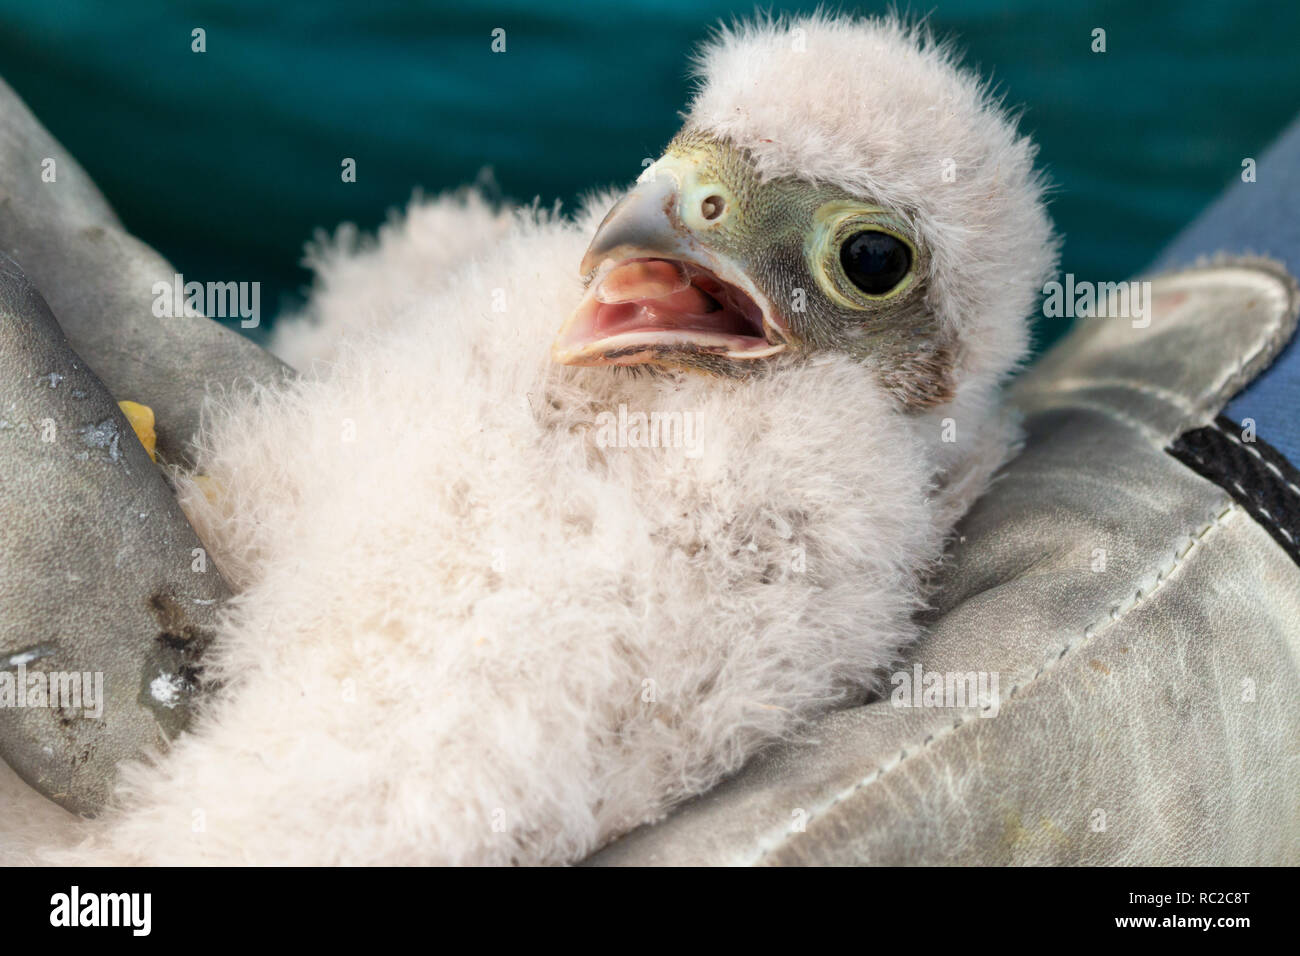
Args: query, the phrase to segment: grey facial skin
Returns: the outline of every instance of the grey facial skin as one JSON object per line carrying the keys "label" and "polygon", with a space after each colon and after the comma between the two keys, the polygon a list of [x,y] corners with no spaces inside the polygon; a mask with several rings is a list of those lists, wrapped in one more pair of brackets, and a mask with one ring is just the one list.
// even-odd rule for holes
{"label": "grey facial skin", "polygon": [[[662,160],[649,172],[664,171],[642,181],[611,211],[598,230],[580,268],[595,275],[600,264],[659,257],[701,267],[727,282],[742,288],[763,308],[766,344],[784,346],[777,356],[755,347],[750,356],[699,343],[638,344],[630,347],[584,348],[579,314],[563,329],[557,359],[572,364],[642,364],[683,367],[728,376],[754,375],[802,356],[825,352],[845,353],[876,370],[883,386],[909,408],[931,407],[951,399],[956,345],[944,334],[927,298],[929,253],[906,218],[829,184],[814,184],[793,178],[762,180],[748,155],[728,142],[687,129],[670,143]],[[840,246],[862,230],[884,231],[908,243],[913,258],[906,278],[886,294],[868,295],[853,286],[840,264]]]}

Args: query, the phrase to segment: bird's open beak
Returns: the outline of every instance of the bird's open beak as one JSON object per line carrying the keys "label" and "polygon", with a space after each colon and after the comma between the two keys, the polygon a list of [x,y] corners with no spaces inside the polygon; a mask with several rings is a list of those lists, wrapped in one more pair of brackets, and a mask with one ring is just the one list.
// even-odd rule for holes
{"label": "bird's open beak", "polygon": [[581,263],[582,273],[591,275],[584,297],[560,331],[551,351],[556,362],[572,365],[628,365],[674,361],[686,353],[711,355],[738,360],[753,360],[777,354],[787,348],[787,335],[764,295],[734,262],[713,252],[681,217],[681,175],[667,158],[649,168],[636,187],[611,209],[598,229]]}

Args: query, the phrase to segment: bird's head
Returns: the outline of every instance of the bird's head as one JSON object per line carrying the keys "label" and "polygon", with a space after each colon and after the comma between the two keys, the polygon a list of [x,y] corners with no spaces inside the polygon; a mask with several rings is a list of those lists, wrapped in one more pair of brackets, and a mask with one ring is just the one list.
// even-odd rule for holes
{"label": "bird's head", "polygon": [[589,278],[585,295],[554,341],[553,356],[565,365],[673,365],[736,377],[757,373],[778,358],[832,351],[850,355],[876,370],[882,385],[906,407],[927,408],[949,402],[964,378],[999,379],[1025,351],[1027,314],[1056,250],[1033,165],[1034,151],[978,80],[956,68],[948,48],[933,42],[924,30],[892,21],[813,18],[769,20],[721,32],[697,59],[701,84],[681,132],[602,221],[579,268]]}

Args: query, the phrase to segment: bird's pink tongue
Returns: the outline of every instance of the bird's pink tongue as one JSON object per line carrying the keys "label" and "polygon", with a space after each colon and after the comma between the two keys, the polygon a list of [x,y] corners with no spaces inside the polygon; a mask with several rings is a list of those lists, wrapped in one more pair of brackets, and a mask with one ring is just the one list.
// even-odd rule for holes
{"label": "bird's pink tongue", "polygon": [[595,318],[595,330],[606,335],[633,328],[690,329],[742,334],[745,326],[720,313],[719,302],[691,283],[687,270],[680,263],[668,260],[644,259],[627,262],[614,268],[602,279],[596,291],[596,299],[602,303]]}
{"label": "bird's pink tongue", "polygon": [[596,292],[597,299],[603,303],[614,304],[638,300],[661,298],[689,288],[689,278],[682,264],[669,260],[651,259],[629,261],[613,269],[603,278]]}

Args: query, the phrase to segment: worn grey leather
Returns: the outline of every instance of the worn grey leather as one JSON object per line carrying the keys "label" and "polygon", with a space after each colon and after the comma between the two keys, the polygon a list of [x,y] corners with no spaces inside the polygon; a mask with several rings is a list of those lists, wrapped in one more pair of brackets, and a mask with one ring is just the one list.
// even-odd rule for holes
{"label": "worn grey leather", "polygon": [[[85,172],[43,128],[9,86],[0,79],[0,251],[8,254],[42,293],[70,341],[115,397],[143,403],[155,409],[159,454],[173,463],[186,460],[187,444],[197,429],[205,390],[251,379],[269,384],[286,372],[282,363],[244,337],[203,317],[158,317],[153,314],[154,282],[172,283],[176,269],[151,248],[128,234]],[[53,160],[54,183],[42,180],[45,160]],[[187,277],[224,280],[236,277]]]}
{"label": "worn grey leather", "polygon": [[1266,365],[1293,331],[1299,306],[1294,282],[1272,263],[1244,260],[1158,279],[1151,327],[1136,330],[1128,319],[1086,319],[1017,384],[1013,399],[1025,415],[1027,446],[966,518],[941,579],[932,626],[897,671],[997,672],[1001,699],[995,716],[980,716],[980,708],[903,708],[885,699],[831,715],[814,728],[808,741],[773,749],[728,782],[657,824],[631,833],[588,860],[593,864],[1300,864],[1300,568],[1226,492],[1187,469],[1163,450],[1181,431],[1206,424],[1240,386]]}
{"label": "worn grey leather", "polygon": [[152,753],[186,726],[202,678],[203,656],[220,603],[230,595],[227,587],[205,556],[160,469],[152,462],[106,388],[68,344],[41,296],[12,261],[0,254],[0,671],[28,680],[33,673],[86,675],[84,688],[102,674],[101,715],[83,696],[81,708],[8,705],[0,709],[0,756],[33,787],[74,812],[94,812],[105,802],[119,762]]}
{"label": "worn grey leather", "polygon": [[0,80],[0,669],[16,675],[19,660],[32,671],[102,673],[105,711],[99,719],[35,707],[0,709],[0,756],[33,787],[74,812],[92,812],[104,804],[120,761],[146,755],[187,725],[211,624],[228,590],[211,563],[194,559],[199,544],[158,467],[151,462],[117,407],[117,400],[130,399],[154,409],[160,457],[184,462],[207,390],[253,380],[269,384],[286,373],[283,365],[247,339],[203,317],[158,317],[153,314],[154,282],[173,282],[174,267],[126,231],[88,176],[42,127],[8,86]]}

